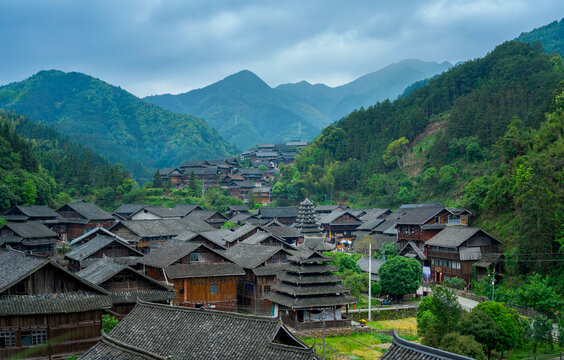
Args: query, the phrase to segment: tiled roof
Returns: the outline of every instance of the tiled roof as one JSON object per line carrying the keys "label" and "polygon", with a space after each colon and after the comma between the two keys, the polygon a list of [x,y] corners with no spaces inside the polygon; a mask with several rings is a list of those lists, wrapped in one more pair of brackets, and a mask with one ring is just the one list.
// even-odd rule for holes
{"label": "tiled roof", "polygon": [[71,247],[76,244],[80,242],[82,240],[94,234],[95,233],[102,233],[103,235],[104,236],[111,237],[115,238],[124,243],[128,243],[128,241],[120,237],[106,229],[100,226],[90,230],[86,233],[72,240],[71,239],[70,245]]}
{"label": "tiled roof", "polygon": [[148,206],[150,205],[144,204],[121,204],[114,212],[114,213],[119,214],[132,214],[138,211],[144,207]]}
{"label": "tiled roof", "polygon": [[64,293],[55,293],[31,295],[0,295],[0,316],[19,315],[49,314],[54,313],[71,313],[112,308],[112,303],[110,297],[104,294],[99,294],[87,292],[66,292]]}
{"label": "tiled roof", "polygon": [[228,210],[233,211],[244,212],[248,212],[249,210],[248,206],[246,205],[232,205],[228,207]]}
{"label": "tiled roof", "polygon": [[207,277],[226,276],[241,276],[246,274],[242,267],[234,263],[225,262],[223,263],[202,263],[180,264],[174,264],[164,269],[168,277],[172,279],[181,278]]}
{"label": "tiled roof", "polygon": [[286,207],[262,207],[259,209],[259,213],[262,218],[290,218],[298,216],[298,208],[294,206],[288,206]]}
{"label": "tiled roof", "polygon": [[56,233],[52,231],[40,222],[26,222],[24,223],[7,223],[2,227],[7,227],[15,233],[23,238],[36,238],[57,237]]}
{"label": "tiled roof", "polygon": [[467,240],[475,235],[480,232],[485,236],[490,238],[499,243],[501,243],[498,240],[492,237],[481,229],[477,227],[455,226],[447,226],[437,234],[425,243],[426,246],[435,246],[453,248],[459,247],[461,245]]}
{"label": "tiled roof", "polygon": [[140,237],[174,236],[178,235],[188,230],[197,232],[213,230],[214,228],[210,225],[198,219],[188,219],[184,218],[182,219],[168,219],[146,220],[122,220],[111,228],[110,231],[121,224]]}
{"label": "tiled roof", "polygon": [[281,251],[287,251],[279,247],[254,244],[247,244],[243,242],[235,245],[229,248],[225,251],[225,256],[246,269],[253,269],[272,257],[274,255]]}
{"label": "tiled roof", "polygon": [[285,225],[281,225],[283,226],[267,226],[263,229],[274,235],[284,239],[289,238],[297,238],[301,236],[300,232],[292,228]]}
{"label": "tiled roof", "polygon": [[232,232],[228,229],[218,229],[214,230],[205,232],[201,232],[200,235],[205,238],[222,248],[225,248],[225,241],[223,238],[231,233]]}
{"label": "tiled roof", "polygon": [[114,220],[111,214],[98,207],[98,206],[92,203],[69,203],[63,206],[68,206],[88,220]]}
{"label": "tiled roof", "polygon": [[18,282],[22,280],[40,268],[50,262],[47,258],[26,255],[21,252],[13,250],[0,250],[0,275],[0,293],[1,293]]}
{"label": "tiled roof", "polygon": [[51,217],[55,218],[59,215],[53,210],[47,206],[43,205],[39,205],[23,206],[19,205],[15,207],[20,210],[24,215],[31,217]]}
{"label": "tiled roof", "polygon": [[128,304],[135,303],[139,300],[151,302],[160,302],[173,300],[177,299],[176,293],[172,290],[168,290],[164,289],[137,290],[127,291],[110,291],[109,294],[113,304]]}
{"label": "tiled roof", "polygon": [[196,242],[189,242],[173,239],[166,242],[159,247],[153,250],[148,254],[142,258],[141,258],[139,262],[146,265],[158,268],[165,268],[202,246],[206,246]]}
{"label": "tiled roof", "polygon": [[357,302],[356,298],[344,294],[329,296],[317,296],[297,297],[291,296],[277,292],[265,295],[265,298],[273,302],[287,307],[292,309],[297,308],[301,308],[324,307],[350,304],[354,304]]}
{"label": "tiled roof", "polygon": [[408,257],[417,257],[422,260],[427,260],[427,258],[423,252],[421,250],[414,242],[410,240],[400,251],[399,254]]}
{"label": "tiled roof", "polygon": [[303,295],[320,295],[330,293],[348,293],[350,290],[344,287],[340,284],[334,284],[320,285],[316,284],[312,285],[298,285],[281,282],[272,285],[272,290],[294,296]]}
{"label": "tiled roof", "polygon": [[[136,306],[110,333],[110,337],[123,344],[159,355],[177,359],[218,359],[227,360],[282,359],[308,360],[317,358],[312,349],[298,340],[275,318],[216,311],[154,304],[139,302]],[[86,357],[82,357],[94,360],[95,356]]]}
{"label": "tiled roof", "polygon": [[256,229],[259,226],[252,224],[246,224],[241,227],[237,229],[229,234],[225,235],[223,238],[224,241],[229,243],[233,242],[237,240],[241,237]]}
{"label": "tiled roof", "polygon": [[78,358],[86,360],[88,359],[105,360],[168,360],[169,358],[164,356],[160,356],[154,353],[149,352],[118,341],[110,337],[104,333],[102,333],[102,337],[100,341],[81,356]]}
{"label": "tiled roof", "polygon": [[[383,265],[385,261],[372,258],[371,261],[371,268],[372,274],[378,274],[378,272],[379,268]],[[367,257],[361,257],[357,262],[357,263],[363,272],[368,272],[369,268],[369,262]]]}
{"label": "tiled roof", "polygon": [[372,218],[371,217],[368,221],[364,221],[356,230],[372,230],[376,228],[379,225],[384,222],[384,219]]}
{"label": "tiled roof", "polygon": [[257,276],[273,276],[278,274],[286,269],[287,265],[287,264],[283,263],[285,264],[270,265],[270,264],[263,266],[259,266],[252,269],[252,272]]}
{"label": "tiled roof", "polygon": [[65,254],[65,257],[74,260],[79,261],[90,256],[100,250],[114,242],[115,242],[127,248],[132,252],[136,252],[139,256],[143,256],[143,254],[136,250],[130,247],[128,244],[121,241],[116,238],[106,236],[98,235],[89,241]]}
{"label": "tiled roof", "polygon": [[113,276],[117,274],[128,267],[126,264],[120,263],[115,261],[114,262],[112,258],[104,257],[99,259],[86,268],[76,273],[76,275],[94,284],[99,285]]}
{"label": "tiled roof", "polygon": [[258,230],[255,234],[254,234],[242,241],[243,243],[248,244],[259,244],[266,239],[272,236],[270,233]]}
{"label": "tiled roof", "polygon": [[329,224],[333,222],[343,215],[348,214],[355,218],[356,218],[356,222],[361,222],[361,220],[350,210],[336,210],[332,212],[321,217],[319,221],[322,224]]}
{"label": "tiled roof", "polygon": [[402,209],[407,212],[397,220],[396,224],[420,225],[422,224],[436,215],[440,212],[445,209],[442,205],[438,204],[433,206],[424,206],[420,207],[408,208]]}
{"label": "tiled roof", "polygon": [[416,343],[405,340],[398,336],[395,330],[393,330],[393,342],[391,346],[380,358],[380,360],[474,360],[471,358],[467,357]]}

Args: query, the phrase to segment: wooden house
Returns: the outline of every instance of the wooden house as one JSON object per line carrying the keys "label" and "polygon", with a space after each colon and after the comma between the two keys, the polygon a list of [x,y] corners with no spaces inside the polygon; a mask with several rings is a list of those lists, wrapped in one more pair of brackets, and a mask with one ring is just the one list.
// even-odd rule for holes
{"label": "wooden house", "polygon": [[228,220],[226,217],[217,211],[211,210],[197,210],[199,211],[194,211],[185,216],[185,218],[190,219],[197,219],[203,221],[207,223],[216,229],[220,229]]}
{"label": "wooden house", "polygon": [[159,281],[164,281],[173,285],[178,297],[173,304],[191,307],[205,307],[231,311],[237,311],[237,277],[245,274],[244,270],[238,265],[218,251],[198,242],[188,242],[180,240],[170,240],[140,260],[144,266],[145,274]]}
{"label": "wooden house", "polygon": [[215,229],[205,222],[198,219],[191,219],[184,218],[180,219],[141,220],[126,220],[120,221],[108,230],[131,243],[134,243],[136,248],[144,253],[149,253],[152,244],[163,243],[172,238],[187,231],[198,232],[209,231]]}
{"label": "wooden house", "polygon": [[53,221],[58,218],[58,214],[47,206],[43,205],[38,205],[26,206],[18,205],[8,210],[4,215],[0,216],[8,222],[24,222],[37,221],[42,222]]}
{"label": "wooden house", "polygon": [[264,186],[260,187],[256,187],[252,189],[253,198],[256,204],[267,205],[271,203],[272,199],[271,198],[271,192],[272,188],[268,186]]}
{"label": "wooden house", "polygon": [[112,258],[104,256],[76,274],[78,276],[104,289],[108,292],[113,304],[112,311],[123,316],[129,313],[133,308],[138,300],[148,301],[157,303],[170,304],[177,298],[176,294],[171,287],[167,287],[162,283],[150,277],[139,272],[123,263],[119,262]]}
{"label": "wooden house", "polygon": [[333,274],[337,267],[326,264],[332,260],[310,250],[304,250],[292,256],[288,257],[289,263],[287,267],[277,275],[278,282],[272,285],[272,293],[265,296],[267,300],[271,301],[275,304],[274,316],[280,315],[283,322],[295,328],[303,329],[318,328],[323,326],[323,321],[325,318],[325,326],[332,327],[350,326],[351,320],[343,317],[343,310],[348,309],[348,305],[356,303],[356,299],[348,295],[349,290],[341,285],[341,277]]}
{"label": "wooden house", "polygon": [[298,214],[298,208],[294,206],[288,206],[284,207],[262,207],[258,209],[258,216],[261,220],[261,223],[264,224],[273,220],[277,220],[281,223],[286,225],[290,225],[296,222]]}
{"label": "wooden house", "polygon": [[74,239],[99,226],[106,228],[109,228],[116,222],[113,216],[92,203],[69,203],[56,210],[60,217],[57,224],[54,227],[56,232],[59,233],[61,240],[67,241],[73,239]]}
{"label": "wooden house", "polygon": [[[463,279],[468,283],[472,281],[472,269],[474,264],[482,259],[487,254],[495,254],[499,255],[502,251],[501,242],[478,227],[448,226],[426,242],[425,247],[427,256],[431,265],[431,280],[437,282],[456,277]],[[501,270],[498,266],[497,270],[498,274]]]}
{"label": "wooden house", "polygon": [[228,219],[238,214],[246,214],[250,211],[247,205],[230,205],[227,210],[226,212],[226,216]]}
{"label": "wooden house", "polygon": [[236,229],[230,233],[224,236],[223,239],[225,242],[225,246],[228,248],[250,237],[256,233],[261,228],[257,225],[253,224],[246,224]]}
{"label": "wooden house", "polygon": [[27,255],[21,252],[9,249],[0,251],[0,324],[0,358],[22,357],[33,358],[65,358],[72,355],[80,354],[97,343],[102,328],[101,319],[102,313],[112,306],[111,298],[105,290],[72,274],[55,263],[45,258]]}
{"label": "wooden house", "polygon": [[109,335],[104,335],[99,343],[82,356],[80,360],[109,359],[121,360],[162,359],[184,359],[261,360],[266,359],[289,360],[312,360],[319,359],[314,350],[303,343],[275,318],[210,310],[195,309],[157,304],[140,301],[125,319],[120,322]]}
{"label": "wooden house", "polygon": [[101,236],[113,237],[124,243],[129,243],[125,239],[121,238],[115,234],[106,229],[102,227],[97,227],[80,236],[71,240],[69,244],[71,249],[76,248],[82,245],[96,237],[100,235]]}
{"label": "wooden house", "polygon": [[47,256],[55,256],[55,247],[58,241],[58,235],[49,229],[43,224],[39,222],[28,222],[26,223],[7,223],[0,227],[0,247],[5,247],[9,246],[15,249],[31,254]]}
{"label": "wooden house", "polygon": [[319,216],[321,216],[332,213],[334,211],[344,211],[350,208],[347,207],[349,206],[343,205],[317,205],[314,209],[315,213]]}
{"label": "wooden house", "polygon": [[125,263],[130,258],[132,258],[132,262],[136,264],[138,259],[143,256],[143,254],[129,245],[125,242],[119,240],[115,237],[99,235],[80,246],[76,247],[69,252],[65,254],[65,259],[68,260],[68,269],[74,272],[81,271],[94,261],[103,257],[116,258],[122,258]]}
{"label": "wooden house", "polygon": [[205,210],[198,205],[178,205],[173,208],[169,208],[157,206],[145,206],[141,208],[137,211],[131,215],[131,220],[147,220],[170,219],[178,219],[183,218],[195,211],[203,211]]}
{"label": "wooden house", "polygon": [[116,215],[121,219],[130,220],[132,215],[140,210],[144,207],[150,206],[146,204],[122,204],[112,213]]}
{"label": "wooden house", "polygon": [[184,176],[184,172],[180,169],[176,167],[171,167],[167,168],[163,168],[159,170],[159,174],[163,183],[167,183],[170,178],[170,182],[173,187],[178,187],[182,184],[182,180]]}
{"label": "wooden house", "polygon": [[256,244],[261,245],[280,247],[289,250],[296,250],[295,246],[288,243],[281,238],[268,232],[264,231],[257,231],[256,233],[242,241],[242,243],[254,245]]}
{"label": "wooden house", "polygon": [[243,201],[247,201],[249,193],[256,187],[253,184],[247,181],[238,181],[232,180],[227,184],[228,194],[231,196],[239,199]]}
{"label": "wooden house", "polygon": [[245,271],[245,275],[238,278],[237,289],[237,300],[239,309],[255,313],[259,313],[272,315],[273,304],[265,299],[265,295],[271,293],[271,285],[277,281],[276,274],[284,268],[287,262],[287,257],[292,254],[284,249],[277,247],[263,245],[247,244],[243,242],[230,247],[225,253],[226,256],[242,267]]}
{"label": "wooden house", "polygon": [[217,250],[224,250],[226,249],[223,238],[229,230],[227,229],[215,229],[217,230],[208,231],[197,233],[191,231],[187,231],[178,235],[173,238],[173,240],[181,240],[187,242],[197,242],[205,245],[212,249]]}
{"label": "wooden house", "polygon": [[247,169],[239,169],[237,173],[241,175],[243,179],[251,183],[256,184],[262,184],[264,179],[264,173],[257,169],[249,168]]}
{"label": "wooden house", "polygon": [[275,220],[274,220],[262,226],[262,229],[272,234],[277,237],[283,239],[287,243],[293,245],[298,245],[301,236],[302,236],[300,232],[294,228],[285,225]]}
{"label": "wooden house", "polygon": [[327,233],[329,238],[334,239],[337,249],[342,250],[350,250],[355,239],[354,231],[362,224],[362,220],[350,210],[336,210],[322,217],[319,221],[324,232]]}

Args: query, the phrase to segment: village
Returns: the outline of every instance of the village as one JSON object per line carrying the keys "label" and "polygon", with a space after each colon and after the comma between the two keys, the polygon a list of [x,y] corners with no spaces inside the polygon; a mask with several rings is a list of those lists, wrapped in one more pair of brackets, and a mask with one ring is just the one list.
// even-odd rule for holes
{"label": "village", "polygon": [[[315,349],[300,340],[301,336],[331,329],[335,332],[368,329],[354,314],[365,310],[344,284],[328,254],[360,252],[359,266],[376,280],[385,259],[369,259],[359,244],[370,238],[373,255],[386,244],[393,244],[400,256],[416,259],[423,268],[419,289],[410,296],[418,299],[430,292],[430,284],[460,277],[468,285],[473,277],[481,278],[491,272],[502,273],[502,244],[480,228],[471,226],[472,214],[467,209],[450,208],[438,203],[407,204],[394,211],[386,208],[352,209],[342,205],[315,205],[306,198],[298,206],[249,208],[245,205],[230,206],[226,213],[204,209],[197,205],[178,205],[171,208],[124,203],[111,214],[92,203],[74,201],[54,210],[44,206],[16,206],[1,216],[7,221],[0,229],[0,266],[3,276],[0,282],[0,356],[4,358],[24,354],[26,358],[66,358],[79,354],[81,359],[118,358],[240,358],[240,354],[248,354],[247,358],[314,359],[319,357]],[[228,184],[229,192],[239,190],[234,196],[247,200],[240,184],[248,182],[250,189],[261,189],[264,176],[255,170],[239,169],[235,159],[220,161],[185,162],[181,167],[161,171],[176,187],[185,184],[187,173],[198,176],[204,184]],[[394,332],[393,344],[381,359],[404,359],[428,352],[427,347],[401,339]],[[120,324],[109,334],[103,333],[103,315],[115,318]],[[427,359],[467,359],[433,348],[433,355]],[[174,339],[186,331],[194,333],[193,343],[183,343]]]}

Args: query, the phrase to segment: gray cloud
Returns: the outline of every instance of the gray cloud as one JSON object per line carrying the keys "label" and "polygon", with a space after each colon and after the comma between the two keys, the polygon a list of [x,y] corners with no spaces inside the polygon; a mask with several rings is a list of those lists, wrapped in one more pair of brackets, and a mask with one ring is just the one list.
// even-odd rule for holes
{"label": "gray cloud", "polygon": [[167,92],[176,93],[205,86],[241,69],[252,70],[271,85],[302,80],[337,85],[405,58],[454,62],[482,56],[502,42],[555,20],[564,13],[564,2],[557,0],[470,0],[326,1],[202,1],[150,0],[144,1],[122,0],[81,1],[71,0],[10,0],[0,2],[0,32],[3,36],[0,58],[0,84],[21,80],[42,69],[85,72],[126,89],[139,96]]}

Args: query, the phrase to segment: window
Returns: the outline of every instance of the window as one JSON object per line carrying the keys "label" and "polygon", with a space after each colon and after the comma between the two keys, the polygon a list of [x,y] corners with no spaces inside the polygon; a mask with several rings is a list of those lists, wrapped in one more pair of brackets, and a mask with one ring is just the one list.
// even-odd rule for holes
{"label": "window", "polygon": [[41,330],[25,331],[21,332],[21,342],[23,347],[30,346],[32,346],[42,344],[47,342],[47,338],[46,329],[39,329]]}
{"label": "window", "polygon": [[0,349],[3,348],[11,348],[16,347],[16,339],[15,332],[11,331],[3,331],[5,332],[0,332]]}
{"label": "window", "polygon": [[210,294],[217,294],[218,290],[218,288],[217,284],[210,284]]}
{"label": "window", "polygon": [[191,253],[190,256],[190,262],[198,262],[199,260],[199,254],[197,253]]}
{"label": "window", "polygon": [[252,283],[246,283],[246,291],[253,292],[254,292],[254,284]]}
{"label": "window", "polygon": [[272,259],[272,263],[275,264],[277,263],[277,260],[274,256]]}
{"label": "window", "polygon": [[283,261],[283,263],[287,263],[287,258],[284,258]]}
{"label": "window", "polygon": [[263,291],[266,295],[266,293],[270,293],[271,291],[271,286],[269,285],[265,285],[263,289]]}

